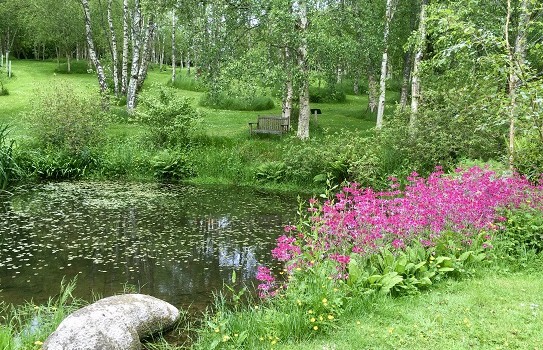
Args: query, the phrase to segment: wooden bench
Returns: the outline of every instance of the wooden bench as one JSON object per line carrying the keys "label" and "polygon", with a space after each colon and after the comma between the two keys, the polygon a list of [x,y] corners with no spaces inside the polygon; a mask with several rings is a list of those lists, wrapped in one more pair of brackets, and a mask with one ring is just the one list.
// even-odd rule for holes
{"label": "wooden bench", "polygon": [[280,116],[258,116],[257,122],[249,123],[250,130],[250,134],[254,134],[258,133],[265,134],[276,134],[281,135],[289,131],[290,124],[288,118],[284,118]]}

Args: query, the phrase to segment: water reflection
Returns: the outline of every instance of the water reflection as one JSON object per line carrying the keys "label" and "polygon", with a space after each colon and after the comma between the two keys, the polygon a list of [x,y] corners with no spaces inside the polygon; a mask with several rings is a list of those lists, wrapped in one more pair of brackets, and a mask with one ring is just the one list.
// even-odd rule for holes
{"label": "water reflection", "polygon": [[95,294],[106,296],[122,291],[127,284],[179,306],[202,305],[209,301],[210,292],[222,286],[235,269],[241,282],[251,282],[255,275],[259,262],[266,262],[275,239],[282,231],[282,227],[295,217],[296,199],[220,187],[173,186],[79,183],[57,183],[44,185],[27,191],[22,191],[4,203],[0,218],[0,300],[16,303],[31,299],[41,303],[58,291],[62,278],[78,276],[77,296],[89,299]]}

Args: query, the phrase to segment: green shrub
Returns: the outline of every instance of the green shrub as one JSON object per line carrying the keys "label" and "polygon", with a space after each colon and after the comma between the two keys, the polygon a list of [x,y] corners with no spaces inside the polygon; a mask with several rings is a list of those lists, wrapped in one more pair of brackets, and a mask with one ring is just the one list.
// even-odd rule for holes
{"label": "green shrub", "polygon": [[334,87],[321,88],[317,87],[310,87],[309,95],[310,102],[317,103],[340,103],[346,101],[346,96],[344,92]]}
{"label": "green shrub", "polygon": [[226,93],[220,93],[213,96],[207,92],[202,98],[199,103],[202,106],[217,109],[248,111],[259,111],[272,109],[276,106],[270,97],[258,96],[251,96],[243,98],[232,96]]}
{"label": "green shrub", "polygon": [[0,71],[0,96],[5,96],[9,95],[9,91],[8,90],[5,86],[5,80],[7,79],[7,75],[1,68]]}
{"label": "green shrub", "polygon": [[[336,85],[336,89],[337,89],[347,95],[353,95],[355,94],[354,89],[354,80],[352,79],[343,79],[340,83]],[[362,95],[366,94],[368,89],[367,86],[367,81],[365,80],[359,80],[358,95]]]}
{"label": "green shrub", "polygon": [[514,259],[523,258],[530,252],[537,254],[543,252],[543,213],[538,209],[526,207],[516,210],[504,212],[504,218],[508,219],[500,224],[503,230],[498,236],[498,248],[508,256]]}
{"label": "green shrub", "polygon": [[287,173],[287,167],[285,163],[280,161],[270,161],[272,162],[267,162],[260,165],[256,170],[255,178],[259,182],[280,182],[285,180]]}
{"label": "green shrub", "polygon": [[206,87],[201,80],[196,80],[193,76],[189,76],[185,74],[178,74],[172,84],[171,80],[168,84],[177,89],[186,90],[190,91],[203,92],[207,91]]}
{"label": "green shrub", "polygon": [[327,135],[319,139],[312,139],[302,142],[294,138],[290,139],[284,146],[282,152],[284,162],[287,168],[287,180],[300,184],[315,183],[323,185],[328,178],[338,185],[344,181],[356,181],[366,186],[373,185],[378,185],[381,177],[385,177],[379,153],[379,145],[372,139],[353,132],[343,131]]}
{"label": "green shrub", "polygon": [[36,147],[46,149],[55,149],[74,155],[88,153],[90,148],[96,145],[104,138],[104,125],[99,96],[91,96],[76,93],[74,87],[64,81],[63,83],[49,86],[48,91],[44,92],[37,96],[31,110],[26,116],[31,125]]}
{"label": "green shrub", "polygon": [[153,87],[141,93],[140,98],[140,104],[137,110],[136,115],[137,119],[150,127],[150,134],[152,142],[157,146],[175,146],[187,141],[194,133],[201,118],[200,113],[192,107],[188,98],[178,96],[174,88],[157,85],[153,85]]}
{"label": "green shrub", "polygon": [[180,151],[164,150],[157,154],[152,158],[151,163],[154,173],[155,178],[159,180],[174,181],[182,180],[191,177],[195,175],[194,168],[190,158],[186,153]]}
{"label": "green shrub", "polygon": [[72,60],[70,63],[70,71],[68,71],[68,67],[67,63],[62,63],[56,68],[54,72],[58,74],[88,74],[89,70],[88,62],[86,61],[82,61]]}
{"label": "green shrub", "polygon": [[75,179],[84,176],[97,167],[98,161],[94,153],[89,149],[77,153],[73,153],[63,149],[59,149],[50,147],[48,148],[26,149],[24,147],[16,153],[16,159],[22,172],[28,176],[44,180],[52,180]]}
{"label": "green shrub", "polygon": [[13,149],[14,141],[8,141],[8,135],[9,127],[5,125],[0,125],[0,191],[6,189],[11,182],[19,176],[20,172],[19,168],[13,155]]}
{"label": "green shrub", "polygon": [[533,133],[520,137],[518,137],[515,143],[515,158],[514,162],[515,170],[524,175],[532,181],[536,181],[540,180],[543,173],[543,141],[537,133],[531,132]]}
{"label": "green shrub", "polygon": [[110,140],[102,145],[98,151],[98,163],[95,169],[94,175],[99,177],[123,179],[152,179],[152,172],[151,159],[153,155],[153,151],[144,145],[140,140],[131,138],[125,138],[121,136]]}

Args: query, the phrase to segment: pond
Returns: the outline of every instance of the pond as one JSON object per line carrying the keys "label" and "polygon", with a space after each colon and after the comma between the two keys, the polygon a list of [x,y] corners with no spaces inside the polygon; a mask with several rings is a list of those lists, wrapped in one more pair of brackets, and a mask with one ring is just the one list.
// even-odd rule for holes
{"label": "pond", "polygon": [[0,203],[0,300],[17,305],[31,299],[36,303],[42,303],[59,292],[61,280],[77,278],[76,296],[88,300],[98,296],[108,296],[129,289],[155,296],[183,308],[190,306],[200,309],[209,303],[212,293],[228,282],[235,270],[238,281],[252,286],[259,263],[268,264],[275,240],[283,231],[283,226],[296,219],[297,201],[295,197],[283,196],[234,187],[209,187],[176,185],[76,182],[47,183],[18,191]]}

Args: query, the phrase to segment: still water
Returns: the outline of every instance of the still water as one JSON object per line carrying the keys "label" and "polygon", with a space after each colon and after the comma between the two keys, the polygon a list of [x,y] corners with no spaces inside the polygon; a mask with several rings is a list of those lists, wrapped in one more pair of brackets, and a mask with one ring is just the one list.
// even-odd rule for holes
{"label": "still water", "polygon": [[297,206],[296,198],[231,187],[205,187],[147,184],[64,182],[44,184],[20,190],[0,202],[0,301],[18,304],[30,299],[39,304],[59,292],[62,279],[78,278],[75,296],[90,300],[96,296],[106,296],[121,292],[127,288],[158,297],[178,307],[203,307],[210,301],[211,293],[221,288],[224,282],[231,281],[232,271],[236,271],[237,281],[252,285],[259,263],[268,264],[275,239],[283,232],[282,227],[295,219]]}

